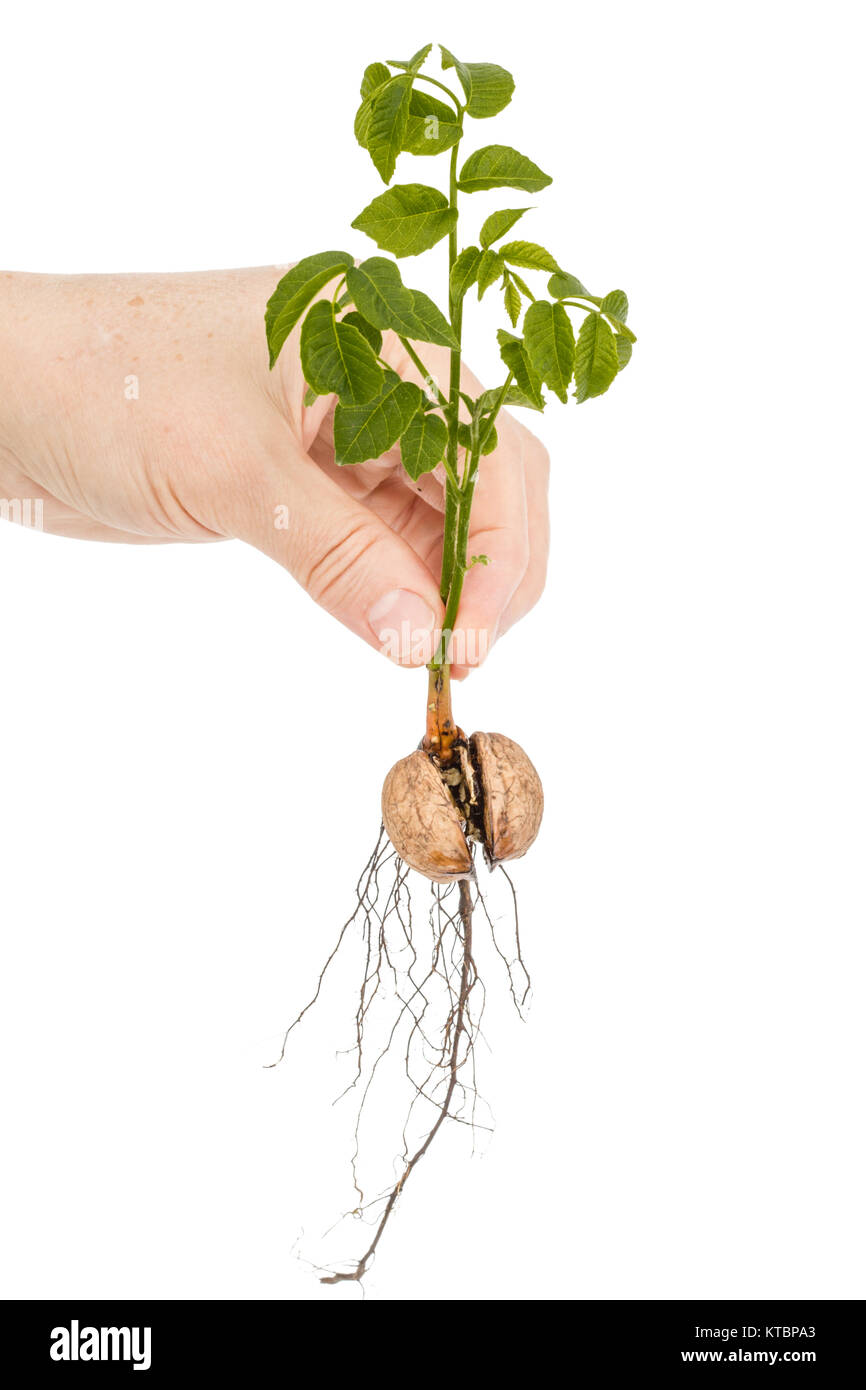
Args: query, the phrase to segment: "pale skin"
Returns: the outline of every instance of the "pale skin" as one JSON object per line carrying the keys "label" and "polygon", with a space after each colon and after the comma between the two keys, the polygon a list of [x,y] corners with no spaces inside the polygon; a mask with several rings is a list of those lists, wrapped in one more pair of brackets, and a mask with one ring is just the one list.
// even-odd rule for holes
{"label": "pale skin", "polygon": [[[166,274],[60,276],[0,274],[0,498],[42,500],[44,530],[67,537],[128,543],[211,542],[238,537],[281,563],[323,608],[380,651],[384,632],[413,633],[392,656],[404,666],[421,666],[430,655],[422,634],[442,624],[438,577],[442,541],[443,481],[439,469],[413,483],[402,468],[397,448],[378,461],[348,468],[335,465],[331,437],[334,398],[320,398],[305,408],[296,329],[270,373],[263,324],[264,305],[286,267]],[[547,453],[528,429],[504,411],[497,420],[498,448],[483,460],[473,506],[469,554],[487,554],[490,564],[474,566],[467,575],[457,624],[456,651],[463,630],[466,661],[452,672],[459,679],[537,602],[544,585],[548,552]],[[387,333],[381,354],[405,379],[422,380],[397,339]],[[416,343],[425,365],[440,382],[448,381],[447,350]],[[467,370],[463,389],[476,396],[482,387]]]}

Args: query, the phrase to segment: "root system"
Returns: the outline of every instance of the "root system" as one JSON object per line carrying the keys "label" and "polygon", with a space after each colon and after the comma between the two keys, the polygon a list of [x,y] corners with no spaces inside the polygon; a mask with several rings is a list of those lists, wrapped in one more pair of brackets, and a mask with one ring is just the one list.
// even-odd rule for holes
{"label": "root system", "polygon": [[[501,864],[492,871],[507,882],[511,938],[506,944],[497,938],[502,934],[474,873],[454,883],[429,883],[423,918],[418,906],[420,880],[402,861],[387,838],[383,824],[374,849],[356,885],[356,903],[320,973],[314,993],[287,1028],[274,1067],[286,1058],[293,1032],[320,997],[329,970],[345,942],[361,937],[363,966],[354,1018],[353,1075],[340,1098],[354,1092],[358,1097],[351,1164],[357,1203],[351,1214],[366,1221],[373,1230],[366,1249],[348,1268],[321,1275],[321,1283],[360,1282],[368,1271],[403,1190],[446,1122],[467,1126],[473,1134],[492,1127],[480,1122],[475,1056],[487,994],[476,965],[476,942],[480,923],[504,967],[513,1004],[522,1019],[532,984],[521,953],[516,897],[512,881]],[[397,1179],[374,1199],[366,1199],[359,1174],[362,1119],[387,1057],[398,1054],[409,1092],[402,1127],[402,1148],[396,1157]]]}

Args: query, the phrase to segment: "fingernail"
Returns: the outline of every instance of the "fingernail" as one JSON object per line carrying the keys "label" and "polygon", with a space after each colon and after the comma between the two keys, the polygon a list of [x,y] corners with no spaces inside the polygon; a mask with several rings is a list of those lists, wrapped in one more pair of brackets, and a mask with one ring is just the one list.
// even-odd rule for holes
{"label": "fingernail", "polygon": [[420,664],[432,658],[432,638],[436,617],[428,602],[415,592],[403,589],[395,589],[382,596],[369,610],[368,622],[379,643],[384,654],[400,664]]}

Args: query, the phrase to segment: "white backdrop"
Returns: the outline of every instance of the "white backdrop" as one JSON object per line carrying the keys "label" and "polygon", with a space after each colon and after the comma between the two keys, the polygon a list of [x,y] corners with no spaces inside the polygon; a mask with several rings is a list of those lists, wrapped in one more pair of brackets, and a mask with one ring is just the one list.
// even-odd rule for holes
{"label": "white backdrop", "polygon": [[[65,271],[182,269],[283,262],[334,244],[369,251],[347,224],[376,191],[376,175],[351,135],[358,80],[367,61],[407,55],[429,39],[514,70],[518,89],[509,111],[477,136],[521,147],[556,178],[538,203],[533,232],[592,286],[627,288],[639,341],[629,370],[610,395],[567,413],[554,405],[538,428],[553,455],[554,553],[547,597],[458,693],[463,727],[504,729],[526,745],[546,780],[547,818],[535,851],[515,870],[536,997],[527,1026],[496,1009],[481,1062],[498,1129],[480,1157],[457,1128],[418,1170],[366,1287],[378,1299],[863,1297],[864,597],[861,164],[857,6],[786,3],[555,5],[485,7],[442,2],[428,12],[393,3],[299,8],[253,0],[240,7],[151,1],[147,6],[22,4],[4,20],[2,261],[6,269]],[[397,671],[326,617],[268,560],[240,546],[124,549],[57,539],[0,525],[2,711],[0,1076],[3,1295],[357,1299],[357,1288],[320,1289],[304,1259],[350,1198],[351,1114],[332,1105],[352,1000],[335,987],[282,1070],[262,1070],[329,948],[376,830],[381,776],[418,738],[425,677]],[[363,1232],[350,1222],[330,1237],[333,1260],[360,1253]],[[495,366],[479,314],[468,358],[491,377]],[[378,747],[351,739],[356,716],[380,727]]]}

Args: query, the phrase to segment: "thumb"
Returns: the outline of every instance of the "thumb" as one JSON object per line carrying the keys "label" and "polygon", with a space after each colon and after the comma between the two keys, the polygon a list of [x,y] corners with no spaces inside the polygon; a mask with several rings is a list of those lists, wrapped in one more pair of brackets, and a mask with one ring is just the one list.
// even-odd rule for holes
{"label": "thumb", "polygon": [[364,504],[352,498],[299,449],[286,459],[284,447],[278,459],[269,456],[257,464],[233,533],[265,553],[285,567],[317,603],[357,635],[401,665],[421,666],[432,658],[435,636],[444,616],[436,579],[411,547]]}

